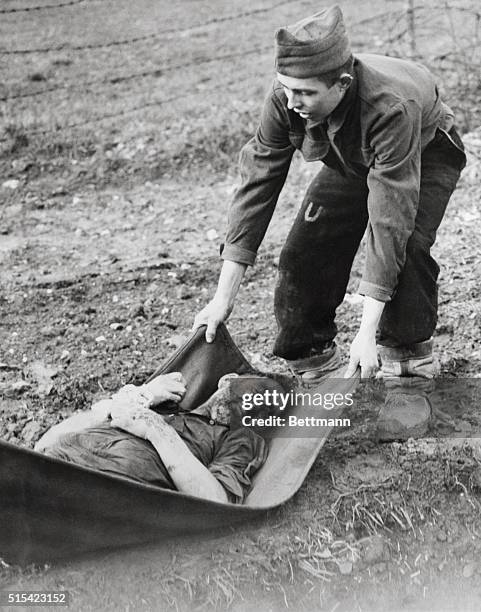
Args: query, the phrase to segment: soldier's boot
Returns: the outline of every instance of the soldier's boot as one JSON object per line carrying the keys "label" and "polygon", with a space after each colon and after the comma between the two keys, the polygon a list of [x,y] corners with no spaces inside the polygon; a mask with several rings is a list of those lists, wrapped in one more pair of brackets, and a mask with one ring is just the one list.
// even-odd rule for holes
{"label": "soldier's boot", "polygon": [[383,378],[387,389],[385,401],[379,413],[376,429],[377,440],[384,441],[404,440],[421,437],[427,433],[432,415],[432,408],[429,398],[429,392],[433,390],[436,371],[432,350],[432,341],[428,340],[408,347],[393,348],[380,346],[379,351],[381,366],[379,376]]}
{"label": "soldier's boot", "polygon": [[341,364],[341,357],[339,349],[334,341],[328,341],[323,346],[312,350],[313,355],[300,359],[287,361],[288,367],[294,375],[299,383],[306,387],[313,387],[340,368]]}

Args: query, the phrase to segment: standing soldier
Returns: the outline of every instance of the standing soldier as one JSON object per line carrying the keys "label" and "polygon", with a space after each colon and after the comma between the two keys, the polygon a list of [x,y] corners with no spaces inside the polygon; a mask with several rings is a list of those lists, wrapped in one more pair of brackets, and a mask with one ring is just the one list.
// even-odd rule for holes
{"label": "standing soldier", "polygon": [[280,256],[278,281],[275,296],[275,312],[279,330],[273,353],[285,359],[304,384],[312,384],[341,365],[336,341],[335,313],[344,298],[353,259],[366,231],[366,262],[358,292],[364,296],[362,320],[350,348],[349,376],[360,366],[363,379],[374,374],[379,364],[389,390],[377,422],[378,437],[385,440],[424,435],[432,413],[425,387],[435,374],[431,338],[437,322],[437,279],[439,268],[430,251],[447,205],[466,161],[461,141],[453,126],[453,112],[441,101],[434,77],[425,67],[414,62],[372,54],[352,54],[340,7],[333,6],[275,33],[277,77],[267,97],[256,134],[242,149],[240,163],[242,181],[229,210],[227,235],[222,253],[224,261],[215,296],[196,317],[194,327],[207,323],[206,340],[212,341],[218,324],[229,316],[246,267],[253,264],[286,178],[294,151],[298,148],[306,161],[323,160],[324,166],[311,183]]}

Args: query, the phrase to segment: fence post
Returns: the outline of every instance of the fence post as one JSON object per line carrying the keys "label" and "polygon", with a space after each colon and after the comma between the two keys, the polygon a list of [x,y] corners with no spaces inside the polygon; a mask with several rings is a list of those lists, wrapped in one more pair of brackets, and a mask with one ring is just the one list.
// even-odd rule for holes
{"label": "fence post", "polygon": [[409,55],[413,60],[417,55],[416,41],[415,28],[415,13],[414,0],[407,0],[407,8],[406,12],[407,18],[407,28],[409,40]]}

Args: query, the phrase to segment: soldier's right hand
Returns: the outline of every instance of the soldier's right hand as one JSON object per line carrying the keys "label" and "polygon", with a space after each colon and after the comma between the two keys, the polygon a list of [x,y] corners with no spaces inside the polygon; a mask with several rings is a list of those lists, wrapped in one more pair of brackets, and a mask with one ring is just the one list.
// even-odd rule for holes
{"label": "soldier's right hand", "polygon": [[227,320],[233,308],[233,304],[231,304],[227,301],[218,298],[214,298],[197,314],[194,320],[192,331],[194,331],[203,325],[207,325],[205,337],[207,342],[210,343],[214,341],[217,328],[219,324]]}

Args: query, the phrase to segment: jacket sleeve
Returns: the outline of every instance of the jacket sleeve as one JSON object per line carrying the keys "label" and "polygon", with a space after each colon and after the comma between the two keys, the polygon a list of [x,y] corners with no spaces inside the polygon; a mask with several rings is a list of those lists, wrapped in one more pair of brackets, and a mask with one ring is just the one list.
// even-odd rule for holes
{"label": "jacket sleeve", "polygon": [[287,111],[273,89],[272,89],[264,104],[260,123],[254,137],[242,148],[240,156],[240,166],[241,184],[234,196],[229,209],[227,234],[222,252],[223,259],[251,265],[255,262],[257,250],[263,239],[287,176],[294,149],[289,139],[289,126]]}
{"label": "jacket sleeve", "polygon": [[230,501],[234,503],[242,503],[251,485],[252,477],[266,461],[268,453],[267,445],[263,438],[247,427],[241,427],[227,433],[217,449],[214,457],[208,468],[211,473],[221,484],[225,489]]}
{"label": "jacket sleeve", "polygon": [[389,301],[395,292],[399,275],[405,263],[407,242],[414,230],[419,199],[421,152],[421,110],[413,100],[395,105],[382,117],[375,122],[370,132],[370,145],[374,155],[374,161],[367,178],[369,192],[368,199],[368,210],[369,220],[367,236],[367,248],[365,269],[359,288],[359,293],[381,301]]}

